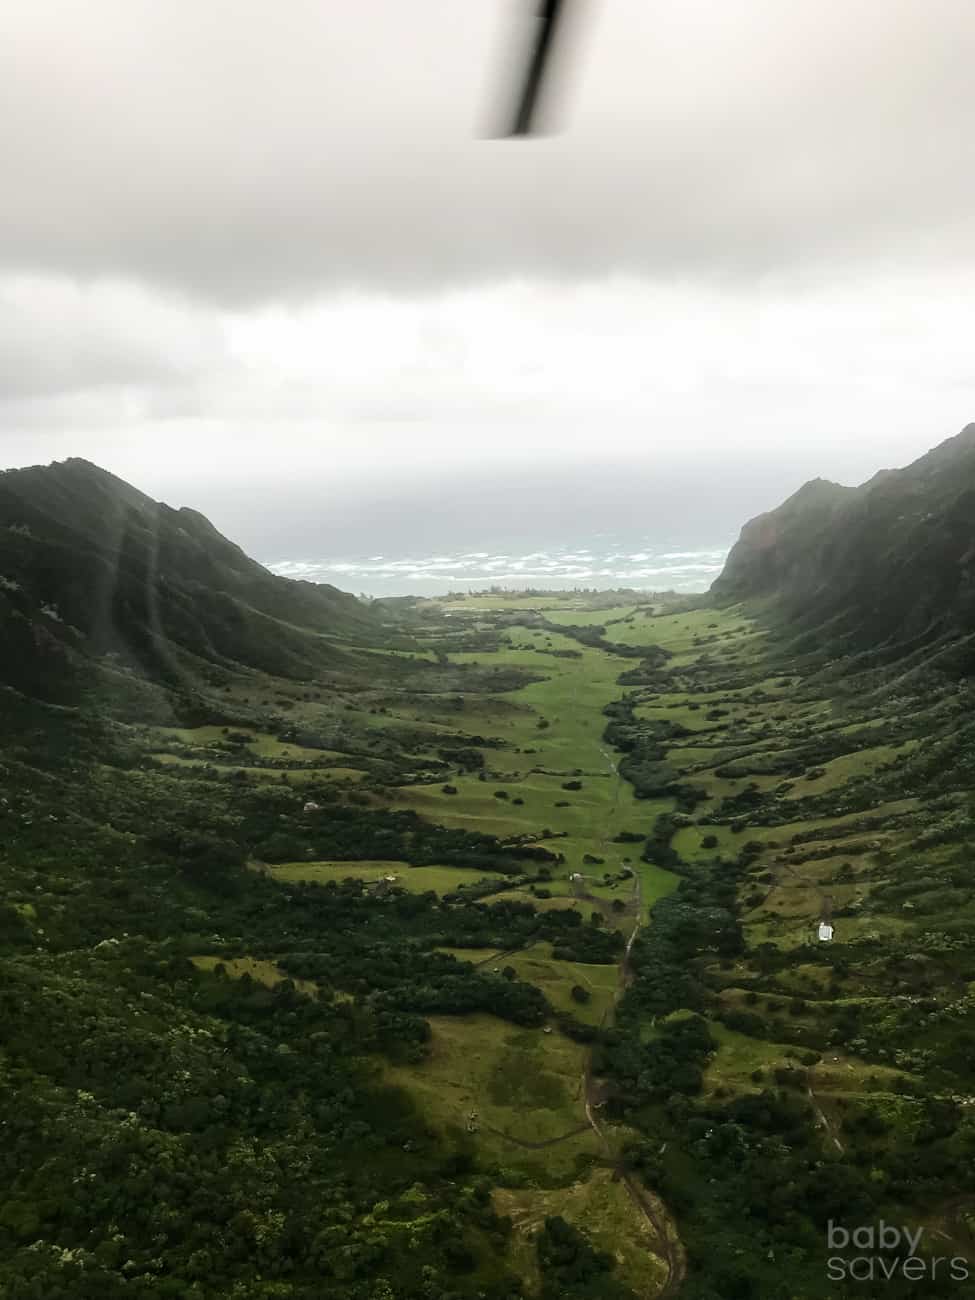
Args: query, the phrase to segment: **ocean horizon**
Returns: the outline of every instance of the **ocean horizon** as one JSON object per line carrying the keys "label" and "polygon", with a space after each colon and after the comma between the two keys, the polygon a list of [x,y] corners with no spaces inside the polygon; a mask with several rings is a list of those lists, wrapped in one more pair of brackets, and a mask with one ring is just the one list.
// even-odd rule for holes
{"label": "ocean horizon", "polygon": [[343,589],[374,597],[411,595],[430,596],[487,588],[564,590],[632,588],[637,590],[697,593],[706,591],[722,569],[731,543],[692,549],[633,544],[626,547],[595,539],[590,545],[561,545],[524,552],[500,549],[431,554],[347,556],[318,559],[278,559],[264,562],[278,576],[332,584]]}

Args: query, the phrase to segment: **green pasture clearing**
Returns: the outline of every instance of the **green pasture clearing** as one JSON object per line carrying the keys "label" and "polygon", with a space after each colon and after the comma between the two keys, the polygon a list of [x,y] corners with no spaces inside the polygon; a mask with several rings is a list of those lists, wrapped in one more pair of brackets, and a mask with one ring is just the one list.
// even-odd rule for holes
{"label": "green pasture clearing", "polygon": [[529,903],[539,911],[562,910],[569,908],[574,908],[581,911],[585,914],[588,905],[588,910],[592,910],[592,904],[587,905],[585,901],[565,896],[556,896],[548,899],[540,898],[526,890],[520,890],[516,889],[483,897],[480,901],[487,904],[494,903],[504,900],[522,903]]}
{"label": "green pasture clearing", "polygon": [[591,1171],[587,1179],[553,1190],[497,1188],[492,1195],[497,1213],[511,1218],[513,1231],[510,1241],[509,1256],[513,1270],[527,1281],[530,1292],[536,1292],[541,1282],[534,1239],[547,1216],[560,1215],[589,1238],[597,1248],[607,1251],[616,1261],[614,1277],[642,1299],[656,1295],[666,1281],[666,1268],[656,1253],[654,1232],[647,1218],[631,1199],[622,1181],[614,1178],[612,1169],[599,1168]]}
{"label": "green pasture clearing", "polygon": [[[482,783],[465,777],[452,777],[449,782],[457,788],[457,795],[442,794],[439,784],[399,787],[388,797],[392,809],[410,808],[440,824],[451,827],[475,827],[500,836],[529,834],[582,868],[581,857],[584,853],[607,859],[599,874],[611,869],[634,849],[634,845],[613,844],[611,837],[624,819],[631,828],[636,823],[636,816],[625,818],[619,813],[619,803],[629,803],[621,792],[613,788],[617,780],[605,774],[578,778],[532,774]],[[563,791],[563,780],[581,779],[584,788],[580,791]],[[545,829],[568,833],[551,839],[541,834]],[[509,798],[497,798],[494,791],[505,791]],[[514,804],[517,797],[524,801],[522,805]],[[614,794],[620,797],[614,805]]]}
{"label": "green pasture clearing", "polygon": [[[603,830],[613,808],[614,781],[605,770],[594,775],[573,778],[571,769],[552,775],[521,771],[482,781],[466,776],[448,778],[458,793],[451,795],[443,794],[440,782],[400,786],[390,793],[392,807],[409,807],[445,825],[461,825],[473,820],[492,822],[498,834],[521,834],[546,826],[567,831],[592,843],[594,829],[597,833]],[[564,781],[581,780],[584,789],[568,792],[562,788]],[[517,797],[525,801],[521,806],[513,802]],[[507,798],[498,798],[498,791],[506,793]]]}
{"label": "green pasture clearing", "polygon": [[[784,949],[793,948],[816,940],[816,926],[820,917],[819,900],[812,890],[805,897],[802,911],[796,904],[776,917],[774,907],[770,910],[746,919],[743,926],[749,946],[770,942]],[[890,914],[871,914],[849,917],[838,917],[833,913],[834,943],[848,943],[872,933],[878,936],[894,937],[911,929],[910,921]]]}
{"label": "green pasture clearing", "polygon": [[[471,1110],[477,1110],[477,1132],[472,1136],[482,1159],[531,1179],[538,1186],[552,1186],[578,1170],[577,1158],[597,1155],[596,1135],[588,1128],[572,1137],[565,1137],[586,1123],[582,1087],[584,1048],[558,1033],[518,1027],[483,1013],[464,1017],[428,1016],[432,1033],[429,1056],[421,1064],[386,1068],[386,1082],[403,1087],[415,1098],[434,1128],[467,1130]],[[529,1145],[553,1139],[561,1139],[539,1149]]]}
{"label": "green pasture clearing", "polygon": [[[539,987],[557,1011],[567,1011],[585,1023],[599,1025],[607,1008],[612,1006],[619,981],[619,971],[617,965],[599,965],[566,961],[552,958],[553,944],[543,940],[520,953],[506,953],[490,949],[467,950],[452,948],[437,949],[475,964],[493,957],[502,965],[512,967],[520,979]],[[575,984],[584,988],[591,994],[589,1003],[578,1003],[570,995]]]}
{"label": "green pasture clearing", "polygon": [[616,635],[622,628],[629,625],[622,621],[636,614],[637,606],[629,605],[612,609],[580,609],[562,608],[550,610],[546,616],[549,622],[578,627],[605,626],[611,622],[613,626],[607,627],[606,640],[623,642],[623,635]]}
{"label": "green pasture clearing", "polygon": [[[681,828],[674,837],[674,844],[683,855],[694,861],[694,854],[715,855],[733,846],[737,849],[747,841],[759,841],[768,848],[788,846],[794,835],[813,830],[828,832],[834,830],[840,832],[867,816],[874,818],[893,817],[919,808],[919,800],[912,798],[904,798],[879,804],[869,810],[869,814],[856,812],[830,817],[823,817],[771,826],[749,825],[741,832],[735,833],[727,826],[701,823],[693,827]],[[853,838],[883,840],[891,834],[881,828],[873,828]],[[699,838],[710,834],[717,835],[719,842],[718,848],[711,850],[701,850]],[[830,841],[828,833],[820,839],[799,845],[799,849],[821,848]],[[843,856],[842,836],[837,836],[835,854],[838,858]]]}
{"label": "green pasture clearing", "polygon": [[429,604],[438,606],[450,617],[463,616],[465,612],[525,610],[572,612],[573,616],[586,614],[593,615],[596,622],[619,615],[619,611],[635,609],[632,597],[617,594],[613,592],[585,593],[569,591],[548,593],[541,595],[515,590],[504,590],[463,596],[459,599],[429,598]]}
{"label": "green pasture clearing", "polygon": [[456,957],[456,959],[469,962],[475,965],[486,963],[492,958],[501,957],[505,951],[494,948],[460,948],[441,946],[434,950]]}
{"label": "green pasture clearing", "polygon": [[857,750],[819,765],[824,769],[824,775],[810,780],[799,778],[794,780],[794,787],[785,798],[795,799],[823,793],[837,788],[858,777],[873,775],[881,766],[891,763],[901,754],[906,754],[917,747],[918,741],[910,739],[897,749],[889,744],[866,749]]}
{"label": "green pasture clearing", "polygon": [[[791,892],[786,900],[773,893],[768,905],[746,914],[743,920],[743,927],[752,943],[773,942],[780,946],[791,947],[815,941],[817,926],[822,914],[822,894],[811,886]],[[849,927],[844,927],[844,937],[848,937]],[[841,927],[837,926],[836,931],[838,938]]]}
{"label": "green pasture clearing", "polygon": [[471,612],[507,610],[516,605],[519,609],[536,610],[544,610],[560,608],[566,604],[566,597],[559,593],[546,596],[531,596],[519,591],[509,591],[464,595],[461,600],[451,601],[443,599],[431,598],[431,604],[440,606],[446,617],[462,617]]}
{"label": "green pasture clearing", "polygon": [[246,975],[256,982],[270,988],[290,979],[297,990],[311,997],[318,997],[319,990],[315,982],[290,976],[273,961],[246,956],[238,957],[227,957],[216,955],[197,955],[190,959],[198,969],[210,971],[222,964],[229,977],[238,979]]}
{"label": "green pasture clearing", "polygon": [[325,767],[297,769],[241,766],[233,763],[223,763],[160,752],[148,755],[162,764],[200,769],[207,768],[222,773],[242,773],[254,780],[302,783],[315,780],[359,782],[367,775],[362,769],[345,767]]}
{"label": "green pasture clearing", "polygon": [[[775,1069],[798,1065],[795,1055],[796,1049],[780,1043],[770,1042],[739,1033],[716,1021],[710,1021],[707,1028],[718,1047],[704,1072],[705,1089],[709,1094],[722,1087],[738,1093],[762,1090],[776,1085],[772,1073]],[[763,1078],[755,1081],[750,1076],[756,1071],[762,1071]]]}
{"label": "green pasture clearing", "polygon": [[[821,1061],[813,1066],[804,1066],[795,1047],[738,1033],[719,1022],[711,1021],[707,1027],[718,1047],[705,1071],[705,1090],[711,1093],[720,1086],[736,1093],[758,1091],[774,1085],[773,1071],[780,1068],[801,1068],[807,1070],[809,1082],[816,1094],[822,1092],[836,1094],[890,1090],[896,1080],[906,1078],[904,1071],[867,1062],[840,1051],[827,1049]],[[762,1071],[762,1078],[757,1080],[751,1077],[754,1071]]]}
{"label": "green pasture clearing", "polygon": [[440,866],[414,866],[401,861],[369,860],[365,861],[317,861],[286,863],[267,867],[268,873],[278,880],[323,883],[351,878],[376,883],[388,876],[395,876],[395,885],[415,894],[432,890],[440,895],[453,892],[482,880],[491,880],[501,885],[505,878],[477,870]]}
{"label": "green pasture clearing", "polygon": [[409,661],[426,662],[436,662],[436,655],[433,650],[419,647],[412,649],[401,649],[364,646],[360,648],[367,653],[387,657],[391,657]]}
{"label": "green pasture clearing", "polygon": [[840,1095],[846,1093],[892,1091],[896,1082],[912,1078],[908,1072],[891,1067],[864,1061],[847,1053],[827,1048],[821,1061],[809,1071],[815,1093]]}
{"label": "green pasture clearing", "polygon": [[[641,882],[641,903],[645,917],[648,910],[660,899],[666,897],[677,889],[681,878],[675,873],[659,866],[636,859],[631,865],[638,874]],[[632,847],[641,848],[637,845]]]}
{"label": "green pasture clearing", "polygon": [[151,728],[151,735],[175,741],[194,748],[210,748],[227,742],[229,734],[250,736],[249,741],[242,748],[259,757],[314,761],[321,759],[340,759],[349,757],[340,751],[307,747],[281,741],[274,736],[245,726],[234,727],[202,726],[195,728],[156,727]]}
{"label": "green pasture clearing", "polygon": [[[185,745],[196,747],[208,747],[226,741],[228,732],[239,730],[235,728],[218,726],[202,726],[194,728],[162,727],[158,726],[150,729],[151,734],[178,742]],[[253,734],[248,729],[240,728],[240,734]]]}
{"label": "green pasture clearing", "polygon": [[[673,837],[672,845],[684,861],[694,862],[738,851],[743,841],[742,835],[734,833],[729,826],[716,824],[701,824],[693,826],[680,828]],[[704,847],[703,840],[711,836],[717,837],[717,846],[710,848]],[[752,838],[750,828],[743,839]]]}
{"label": "green pasture clearing", "polygon": [[[539,943],[526,951],[507,957],[504,964],[512,966],[520,978],[539,987],[556,1010],[570,1012],[578,1019],[597,1026],[613,1003],[619,980],[618,966],[612,965],[595,965],[557,960],[552,957],[552,944]],[[570,993],[575,985],[585,988],[590,993],[590,1001],[586,1003],[575,1002]]]}
{"label": "green pasture clearing", "polygon": [[[511,644],[497,652],[471,652],[452,656],[452,662],[484,665],[522,665],[545,675],[542,679],[499,697],[477,696],[475,715],[479,729],[505,740],[505,748],[483,750],[489,779],[483,781],[467,775],[452,775],[445,781],[457,789],[455,796],[442,793],[441,783],[401,786],[387,796],[390,808],[409,808],[443,826],[481,830],[501,836],[538,835],[547,828],[568,834],[537,841],[566,858],[547,885],[554,897],[545,901],[527,897],[539,908],[571,906],[573,891],[566,879],[573,870],[584,873],[586,891],[600,898],[630,900],[631,888],[625,882],[614,887],[602,883],[603,874],[618,875],[626,860],[640,874],[645,909],[677,885],[677,877],[659,867],[638,863],[641,845],[612,843],[619,830],[650,830],[656,814],[672,807],[672,800],[639,801],[616,770],[617,757],[601,739],[607,722],[601,708],[621,695],[618,677],[632,663],[605,651],[579,646],[571,638],[516,624],[505,630]],[[521,647],[548,643],[555,648],[575,650],[579,657],[563,659]],[[473,719],[466,704],[463,713],[450,715],[451,724],[471,727]],[[533,601],[504,599],[506,609],[532,607]],[[577,611],[563,604],[559,619],[571,624]],[[564,791],[563,782],[580,779],[582,790]],[[590,624],[599,622],[606,611],[587,611]],[[583,863],[584,855],[602,859],[600,864]],[[635,623],[650,625],[654,620],[637,618]]]}
{"label": "green pasture clearing", "polygon": [[705,718],[706,708],[702,707],[699,711],[691,710],[687,705],[667,706],[661,707],[654,703],[637,705],[634,711],[636,718],[648,721],[668,721],[680,724],[690,732],[697,734],[714,734],[716,727],[716,722]]}
{"label": "green pasture clearing", "polygon": [[[677,654],[691,650],[698,652],[722,643],[723,633],[730,632],[734,635],[723,643],[728,644],[747,633],[760,634],[752,620],[742,614],[740,605],[724,609],[704,608],[671,613],[660,613],[648,618],[637,616],[632,623],[615,624],[608,632],[607,639],[628,644],[659,644]],[[716,636],[719,640],[711,646],[694,646],[694,638]]]}
{"label": "green pasture clearing", "polygon": [[695,785],[699,785],[706,789],[711,797],[711,806],[715,807],[723,799],[740,793],[747,788],[752,786],[763,793],[775,789],[784,779],[781,775],[755,774],[734,778],[717,778],[709,769],[688,774],[687,779]]}
{"label": "green pasture clearing", "polygon": [[[792,864],[783,860],[771,868],[774,878],[771,888],[758,882],[744,886],[746,891],[753,888],[767,890],[763,902],[743,913],[742,922],[750,943],[774,942],[784,947],[793,947],[813,940],[827,896],[831,901],[835,931],[834,942],[849,942],[871,930],[893,935],[904,929],[907,923],[903,918],[858,909],[869,896],[872,882],[858,878],[858,873],[870,869],[861,857],[845,858],[840,843],[833,857]],[[854,872],[850,880],[836,880],[837,868],[852,865]],[[847,908],[853,908],[848,916],[843,914]]]}

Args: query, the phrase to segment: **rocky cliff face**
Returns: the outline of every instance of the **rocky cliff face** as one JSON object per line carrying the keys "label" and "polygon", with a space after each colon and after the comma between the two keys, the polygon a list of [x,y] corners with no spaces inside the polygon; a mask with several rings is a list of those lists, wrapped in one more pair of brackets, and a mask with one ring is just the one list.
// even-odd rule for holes
{"label": "rocky cliff face", "polygon": [[856,489],[814,479],[775,510],[746,523],[711,593],[725,599],[770,598],[804,628],[827,625],[860,644],[975,629],[975,423],[904,469],[883,471]]}

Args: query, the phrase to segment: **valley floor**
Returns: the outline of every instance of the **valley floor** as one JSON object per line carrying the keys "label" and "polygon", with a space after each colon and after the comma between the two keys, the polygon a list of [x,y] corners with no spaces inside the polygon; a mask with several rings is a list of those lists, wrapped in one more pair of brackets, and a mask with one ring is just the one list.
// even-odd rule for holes
{"label": "valley floor", "polygon": [[[853,660],[840,671],[753,610],[612,596],[499,594],[420,602],[401,628],[401,648],[373,647],[375,672],[302,683],[233,671],[209,686],[199,717],[129,718],[76,801],[51,762],[47,802],[17,785],[22,749],[10,756],[10,964],[24,1007],[77,1007],[62,1055],[13,1034],[8,1077],[66,1125],[98,1125],[112,1169],[123,1167],[123,1115],[141,1130],[138,1161],[176,1170],[205,1133],[221,1227],[198,1245],[173,1295],[255,1297],[327,1294],[383,1300],[405,1295],[575,1296],[811,1299],[835,1295],[825,1271],[824,1224],[884,1220],[918,1226],[951,1257],[969,1252],[975,1142],[975,945],[967,694],[937,672]],[[70,1218],[20,1181],[0,1210],[0,1254],[14,1261],[10,1294],[33,1300],[51,1280],[27,1253],[48,1232],[52,1250],[91,1250],[106,1296],[162,1294],[153,1282],[122,1283],[120,1254]],[[176,1270],[177,1237],[161,1224],[128,1227],[129,1202],[105,1197],[104,1216],[131,1244],[133,1278]],[[88,834],[92,885],[67,868],[59,816],[74,847]],[[41,1112],[24,1122],[23,1151],[48,1169]],[[281,1187],[308,1159],[313,1197],[296,1209]],[[219,1180],[229,1152],[246,1174],[254,1205]],[[247,1280],[252,1250],[264,1261],[261,1284]],[[75,1177],[83,1156],[63,1156],[64,1176]],[[135,1078],[120,1042],[146,1063]],[[213,1278],[238,1260],[233,1288]]]}

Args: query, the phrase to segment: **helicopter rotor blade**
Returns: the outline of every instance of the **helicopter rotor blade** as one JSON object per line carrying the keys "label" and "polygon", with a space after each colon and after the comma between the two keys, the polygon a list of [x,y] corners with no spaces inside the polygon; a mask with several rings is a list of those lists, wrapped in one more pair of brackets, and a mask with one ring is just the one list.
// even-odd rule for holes
{"label": "helicopter rotor blade", "polygon": [[537,125],[539,104],[546,80],[551,78],[555,43],[560,25],[564,22],[569,0],[540,0],[533,39],[531,43],[523,81],[514,116],[506,134],[511,137],[532,135]]}

